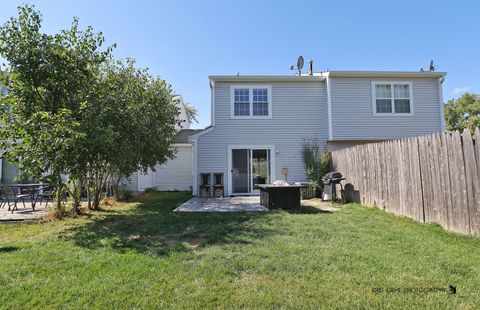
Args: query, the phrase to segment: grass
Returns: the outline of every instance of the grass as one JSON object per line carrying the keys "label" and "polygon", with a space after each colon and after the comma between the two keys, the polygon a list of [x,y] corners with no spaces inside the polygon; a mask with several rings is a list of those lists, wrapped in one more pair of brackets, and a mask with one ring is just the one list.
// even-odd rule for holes
{"label": "grass", "polygon": [[[151,193],[134,202],[113,207],[86,217],[36,224],[0,224],[0,307],[11,308],[193,308],[231,307],[264,308],[410,308],[415,307],[438,308],[477,308],[480,304],[480,239],[447,232],[438,226],[422,224],[359,205],[347,205],[332,213],[306,209],[299,213],[282,212],[222,214],[181,214],[169,212],[176,206],[189,198],[189,193]],[[436,286],[446,291],[432,292],[420,291]],[[446,290],[449,284],[458,287],[455,295]]]}

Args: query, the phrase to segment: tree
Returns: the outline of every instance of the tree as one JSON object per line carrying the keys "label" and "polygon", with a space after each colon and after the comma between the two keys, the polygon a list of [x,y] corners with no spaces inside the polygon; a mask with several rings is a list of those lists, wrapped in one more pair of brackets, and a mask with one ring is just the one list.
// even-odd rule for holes
{"label": "tree", "polygon": [[149,74],[147,70],[137,69],[133,60],[127,59],[126,63],[119,61],[106,63],[103,67],[96,92],[95,102],[84,109],[84,131],[88,135],[89,151],[89,182],[93,197],[92,209],[97,209],[101,191],[104,187],[107,180],[116,185],[122,179],[139,170],[154,169],[157,164],[162,164],[174,156],[173,146],[179,112],[172,100],[171,87],[164,81]]}
{"label": "tree", "polygon": [[74,19],[70,28],[54,35],[45,34],[40,31],[42,19],[41,14],[28,5],[18,8],[19,13],[18,18],[13,17],[0,28],[0,54],[9,62],[8,74],[4,80],[8,90],[7,99],[2,103],[9,108],[0,115],[5,125],[0,130],[0,145],[6,158],[20,166],[22,173],[38,177],[46,173],[53,174],[57,191],[56,212],[59,217],[62,213],[61,193],[65,186],[60,174],[76,175],[83,169],[79,165],[78,155],[82,153],[86,137],[80,130],[80,107],[91,99],[90,87],[95,84],[96,68],[109,57],[111,48],[100,51],[105,38],[100,34],[94,34],[91,26],[84,31],[78,30],[78,19]]}
{"label": "tree", "polygon": [[476,128],[480,126],[480,95],[476,94],[466,93],[461,97],[457,99],[452,99],[447,102],[444,107],[447,131],[448,130],[452,131],[457,130],[461,132],[466,128],[470,129],[472,133]]}
{"label": "tree", "polygon": [[[66,189],[74,199],[74,208],[78,212],[82,190],[85,185],[93,197],[92,209],[98,209],[101,194],[105,187],[106,181],[130,176],[134,171],[151,169],[174,156],[173,146],[179,110],[172,101],[171,87],[164,81],[149,74],[148,70],[135,68],[135,62],[129,59],[125,62],[113,61],[111,54],[112,46],[102,50],[104,39],[101,33],[94,33],[91,26],[82,32],[78,28],[78,19],[73,20],[71,28],[54,35],[40,33],[41,15],[30,6],[19,7],[19,18],[13,18],[0,28],[0,54],[9,62],[8,75],[3,75],[9,92],[6,99],[1,102],[8,106],[0,115],[5,126],[0,126],[0,145],[5,157],[22,167],[22,173],[38,178],[47,173],[52,174],[57,189],[56,214],[62,216],[61,192]],[[60,177],[67,173],[70,187]]]}
{"label": "tree", "polygon": [[198,114],[198,110],[194,106],[189,103],[184,103],[185,111],[188,119],[190,123],[196,122],[197,124],[198,122],[198,118],[197,120]]}

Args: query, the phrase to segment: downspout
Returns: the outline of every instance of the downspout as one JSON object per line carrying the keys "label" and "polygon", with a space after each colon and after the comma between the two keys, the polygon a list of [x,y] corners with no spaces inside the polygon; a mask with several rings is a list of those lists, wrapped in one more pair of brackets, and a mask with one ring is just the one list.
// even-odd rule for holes
{"label": "downspout", "polygon": [[446,128],[444,112],[443,92],[443,88],[442,85],[446,77],[442,76],[438,78],[438,88],[439,96],[440,112],[440,116],[441,132],[445,132]]}
{"label": "downspout", "polygon": [[192,190],[192,194],[193,196],[197,196],[198,195],[197,188],[198,190],[197,181],[197,140],[195,139],[189,139],[192,145],[192,158],[193,172],[192,176],[193,180],[192,185],[193,186]]}
{"label": "downspout", "polygon": [[331,141],[333,140],[333,133],[332,116],[332,112],[331,93],[331,86],[330,73],[326,72],[325,76],[326,76],[327,99],[327,105],[328,125],[328,140]]}

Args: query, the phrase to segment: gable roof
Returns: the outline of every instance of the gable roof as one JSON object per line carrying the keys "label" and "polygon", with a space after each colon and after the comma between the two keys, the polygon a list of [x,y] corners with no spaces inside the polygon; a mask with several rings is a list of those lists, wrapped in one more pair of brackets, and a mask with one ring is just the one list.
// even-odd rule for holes
{"label": "gable roof", "polygon": [[184,144],[186,143],[190,143],[188,139],[190,136],[198,132],[202,131],[202,129],[181,129],[178,133],[175,139],[175,143],[181,144],[180,143]]}

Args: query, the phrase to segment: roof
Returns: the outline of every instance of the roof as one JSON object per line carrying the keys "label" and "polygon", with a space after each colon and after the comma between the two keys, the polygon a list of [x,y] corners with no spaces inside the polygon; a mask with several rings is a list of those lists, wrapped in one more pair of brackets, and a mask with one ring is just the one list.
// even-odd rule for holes
{"label": "roof", "polygon": [[448,74],[445,72],[441,72],[419,71],[329,71],[320,73],[323,76],[329,75],[331,77],[374,77],[391,78],[414,77],[433,77],[437,78],[446,76]]}
{"label": "roof", "polygon": [[175,143],[190,143],[188,140],[189,137],[194,134],[198,132],[202,131],[202,129],[181,129],[178,133],[175,139]]}
{"label": "roof", "polygon": [[209,80],[216,82],[305,82],[322,81],[326,79],[322,76],[311,76],[281,75],[283,76],[277,75],[263,75],[251,76],[253,75],[247,76],[236,75],[232,76],[209,76]]}
{"label": "roof", "polygon": [[300,76],[296,75],[244,75],[246,76],[239,75],[209,76],[209,80],[216,82],[302,82],[323,81],[327,76],[334,77],[360,77],[383,78],[400,78],[423,77],[437,78],[447,76],[446,72],[413,71],[412,71],[328,71],[324,72],[315,72],[312,76],[305,73]]}

